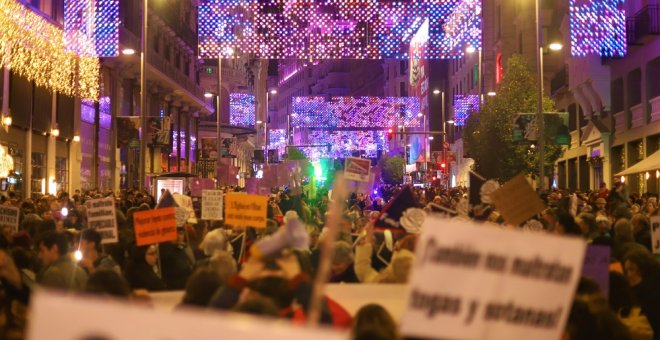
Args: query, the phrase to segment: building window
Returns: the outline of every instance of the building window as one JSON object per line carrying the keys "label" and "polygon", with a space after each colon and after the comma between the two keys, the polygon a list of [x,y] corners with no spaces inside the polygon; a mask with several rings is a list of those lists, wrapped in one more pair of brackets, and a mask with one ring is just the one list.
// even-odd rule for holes
{"label": "building window", "polygon": [[399,96],[404,97],[408,96],[408,89],[406,83],[407,82],[400,82]]}
{"label": "building window", "polygon": [[64,190],[64,191],[68,190],[68,163],[66,157],[56,157],[55,166],[55,180],[58,185],[58,190]]}
{"label": "building window", "polygon": [[42,153],[32,153],[31,158],[32,175],[31,180],[31,197],[42,194],[42,182],[45,182],[46,173],[45,162],[45,155]]}
{"label": "building window", "polygon": [[403,59],[400,63],[399,75],[403,75],[406,74],[408,65],[408,61],[403,61]]}
{"label": "building window", "polygon": [[175,61],[174,61],[176,69],[181,69],[181,57],[179,52],[176,52],[175,55]]}

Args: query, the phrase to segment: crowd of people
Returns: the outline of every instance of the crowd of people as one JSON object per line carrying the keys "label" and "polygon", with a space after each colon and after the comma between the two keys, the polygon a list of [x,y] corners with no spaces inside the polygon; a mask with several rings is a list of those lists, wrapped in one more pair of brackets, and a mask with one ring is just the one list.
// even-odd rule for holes
{"label": "crowd of people", "polygon": [[[332,242],[329,283],[407,283],[424,215],[437,213],[471,219],[489,226],[506,226],[495,206],[484,203],[467,205],[468,188],[443,189],[432,187],[413,187],[413,207],[419,214],[410,214],[401,223],[402,229],[392,232],[374,228],[374,220],[406,187],[395,185],[383,185],[373,192],[351,194],[340,206],[339,231],[334,239],[328,241],[326,223],[331,216],[332,191],[319,186],[312,196],[305,192],[296,192],[284,187],[274,188],[268,200],[267,225],[265,229],[237,228],[219,221],[202,221],[198,216],[177,227],[178,237],[174,241],[144,246],[136,245],[133,216],[137,212],[157,208],[159,202],[149,193],[129,189],[118,192],[91,190],[23,200],[11,193],[0,198],[0,204],[20,208],[19,227],[1,226],[0,247],[0,339],[21,339],[26,326],[31,293],[37,286],[148,303],[150,291],[184,290],[180,306],[228,310],[301,322],[306,320],[312,298],[313,282],[322,259],[321,243]],[[587,243],[611,247],[610,286],[606,297],[597,284],[585,278],[580,281],[565,332],[565,339],[660,339],[660,262],[653,256],[650,217],[658,214],[658,198],[651,194],[628,194],[623,183],[616,183],[610,191],[603,183],[599,191],[585,193],[554,190],[541,195],[548,208],[537,216],[536,232],[582,237]],[[352,316],[337,302],[325,296],[322,300],[320,323],[351,330],[352,339],[403,339],[394,320],[381,305],[366,305]],[[115,198],[119,242],[102,245],[102,234],[87,227],[85,201],[106,197]],[[276,253],[265,255],[257,251],[259,242],[269,239],[285,240]],[[288,228],[295,221],[304,227],[304,235],[291,236]],[[225,191],[241,191],[236,187],[226,187]]]}

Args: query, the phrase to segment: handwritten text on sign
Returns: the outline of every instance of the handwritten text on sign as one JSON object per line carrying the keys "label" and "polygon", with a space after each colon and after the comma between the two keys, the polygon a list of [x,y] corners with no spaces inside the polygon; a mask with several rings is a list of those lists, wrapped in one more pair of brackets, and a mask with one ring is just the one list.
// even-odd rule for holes
{"label": "handwritten text on sign", "polygon": [[266,228],[267,203],[267,196],[233,193],[228,193],[225,198],[225,223],[232,226],[245,227]]}
{"label": "handwritten text on sign", "polygon": [[19,210],[17,207],[9,206],[0,206],[0,226],[5,226],[12,227],[14,231],[18,231],[19,217]]}
{"label": "handwritten text on sign", "polygon": [[106,198],[102,199],[97,199],[86,201],[88,227],[97,231],[102,235],[102,244],[113,243],[118,242],[118,236],[115,209],[115,203],[113,198]]}
{"label": "handwritten text on sign", "polygon": [[156,243],[176,240],[177,236],[176,223],[176,215],[174,207],[152,210],[136,212],[134,215],[134,221],[136,242],[138,246],[147,245]]}
{"label": "handwritten text on sign", "polygon": [[223,204],[223,191],[219,190],[202,190],[202,220],[222,220]]}
{"label": "handwritten text on sign", "polygon": [[403,318],[402,329],[404,335],[418,337],[464,339],[559,339],[570,310],[573,293],[580,275],[585,248],[584,242],[577,239],[485,227],[466,222],[429,218],[425,221],[424,230],[417,248],[416,261],[411,280],[407,308]]}

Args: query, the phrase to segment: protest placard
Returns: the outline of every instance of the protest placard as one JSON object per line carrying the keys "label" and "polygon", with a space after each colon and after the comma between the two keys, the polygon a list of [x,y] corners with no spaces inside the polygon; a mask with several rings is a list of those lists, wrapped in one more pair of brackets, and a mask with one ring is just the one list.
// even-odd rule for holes
{"label": "protest placard", "polygon": [[254,195],[241,193],[228,193],[225,198],[226,202],[225,211],[225,223],[235,227],[243,227],[266,228],[267,203],[267,196]]}
{"label": "protest placard", "polygon": [[359,158],[351,157],[347,157],[345,160],[344,175],[345,179],[357,181],[362,182],[369,182],[369,177],[371,165],[371,161],[368,159]]}
{"label": "protest placard", "polygon": [[501,214],[504,219],[507,223],[515,226],[519,225],[535,215],[541,212],[545,209],[545,205],[536,193],[523,175],[519,175],[507,182],[500,188],[491,193],[490,196],[495,206]]}
{"label": "protest placard", "polygon": [[653,247],[652,245],[653,254],[660,254],[660,216],[654,216],[650,218],[651,223],[652,243]]}
{"label": "protest placard", "polygon": [[176,223],[176,211],[175,207],[135,212],[134,215],[134,222],[136,242],[138,246],[147,245],[156,243],[176,240],[177,236]]}
{"label": "protest placard", "polygon": [[409,285],[407,307],[402,320],[402,332],[405,336],[429,338],[472,339],[517,339],[554,340],[559,339],[570,311],[574,292],[580,276],[586,243],[581,239],[495,228],[475,224],[471,222],[427,217],[422,228],[423,232],[418,242],[415,262]]}
{"label": "protest placard", "polygon": [[89,200],[85,202],[87,213],[88,228],[94,229],[102,235],[102,244],[105,244],[118,242],[118,233],[115,209],[115,202],[113,198],[110,197],[106,198]]}
{"label": "protest placard", "polygon": [[0,206],[0,226],[7,226],[12,228],[14,232],[18,231],[19,217],[19,210],[17,207],[9,206]]}
{"label": "protest placard", "polygon": [[[47,339],[70,340],[96,339],[119,340],[163,340],[211,339],[272,340],[346,340],[346,333],[333,330],[297,326],[292,323],[253,317],[235,313],[214,313],[205,311],[181,308],[174,312],[153,309],[146,304],[129,303],[103,298],[59,294],[45,290],[38,290],[33,293],[30,302],[30,320],[28,326],[26,339],[33,340]],[[71,320],[75,315],[75,323]]]}
{"label": "protest placard", "polygon": [[609,288],[609,279],[610,251],[610,247],[602,245],[588,245],[587,247],[582,270],[582,276],[591,279],[599,285],[604,296],[608,296]]}
{"label": "protest placard", "polygon": [[222,220],[223,206],[223,191],[219,190],[202,190],[202,220]]}

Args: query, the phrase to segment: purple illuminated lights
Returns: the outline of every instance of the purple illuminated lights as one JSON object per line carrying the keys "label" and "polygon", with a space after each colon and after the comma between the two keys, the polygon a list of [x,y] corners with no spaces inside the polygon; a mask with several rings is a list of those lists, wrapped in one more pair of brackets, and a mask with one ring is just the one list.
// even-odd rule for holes
{"label": "purple illuminated lights", "polygon": [[65,0],[64,9],[64,34],[66,45],[69,49],[79,55],[86,56],[113,57],[118,55],[119,27],[119,0],[96,0],[95,2],[87,0]]}
{"label": "purple illuminated lights", "polygon": [[293,126],[311,128],[349,128],[382,129],[394,127],[401,125],[408,127],[418,127],[422,125],[418,115],[420,108],[419,98],[413,97],[331,97],[328,101],[327,97],[293,97],[292,102],[292,109],[291,122]]}
{"label": "purple illuminated lights", "polygon": [[454,124],[457,126],[464,126],[467,119],[472,112],[478,112],[480,108],[480,104],[479,95],[455,95],[453,103],[454,109]]}
{"label": "purple illuminated lights", "polygon": [[624,0],[569,0],[570,37],[571,39],[571,54],[575,56],[598,55],[602,57],[621,57],[625,56],[627,51],[626,38],[626,23],[625,12],[623,9]]}
{"label": "purple illuminated lights", "polygon": [[428,59],[455,58],[462,57],[466,46],[481,47],[481,0],[430,0],[386,1],[370,0],[359,1],[345,0],[307,1],[287,0],[204,0],[199,7],[199,49],[201,58],[214,58],[224,55],[228,48],[254,54],[257,58],[326,59],[381,59],[386,58],[405,59],[417,57],[409,54],[410,41],[419,28],[427,19],[430,24],[428,50],[424,52]]}
{"label": "purple illuminated lights", "polygon": [[237,126],[255,126],[255,99],[254,95],[243,93],[230,93],[230,124]]}

